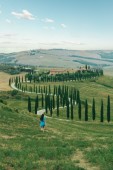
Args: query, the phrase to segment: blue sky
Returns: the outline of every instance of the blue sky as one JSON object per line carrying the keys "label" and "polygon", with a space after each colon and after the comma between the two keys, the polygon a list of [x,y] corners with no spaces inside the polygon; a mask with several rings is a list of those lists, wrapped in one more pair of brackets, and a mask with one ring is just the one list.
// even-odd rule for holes
{"label": "blue sky", "polygon": [[0,0],[0,52],[9,52],[25,50],[42,48],[46,49],[53,48],[60,48],[80,50],[99,50],[103,49],[108,50],[113,50],[113,0],[23,0]]}

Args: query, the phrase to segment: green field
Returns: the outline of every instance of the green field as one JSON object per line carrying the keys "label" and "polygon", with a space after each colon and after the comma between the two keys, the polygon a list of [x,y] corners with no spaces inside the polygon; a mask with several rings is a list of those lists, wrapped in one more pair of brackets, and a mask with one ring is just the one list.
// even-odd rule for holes
{"label": "green field", "polygon": [[[41,131],[39,127],[39,117],[34,114],[34,101],[37,94],[30,94],[18,92],[17,95],[12,96],[12,92],[1,92],[0,95],[1,102],[0,105],[0,170],[63,170],[112,170],[113,168],[113,126],[113,78],[104,76],[94,80],[66,82],[63,83],[65,84],[69,86],[74,86],[81,91],[80,92],[81,100],[84,101],[88,98],[89,110],[88,115],[90,120],[87,122],[84,121],[84,108],[82,105],[82,120],[78,122],[77,115],[77,106],[74,107],[74,120],[66,120],[65,113],[66,115],[66,109],[60,109],[60,114],[59,118],[56,118],[56,109],[53,113],[53,118],[50,117],[48,112],[45,132]],[[111,120],[109,124],[106,120],[107,98],[110,94],[111,104]],[[93,96],[95,98],[96,106],[96,120],[92,122],[91,115],[91,108]],[[104,122],[100,124],[100,102],[102,98],[104,102]],[[32,100],[32,113],[27,112],[27,100],[29,94]],[[44,82],[39,85],[43,86]],[[51,87],[55,84],[51,83]],[[58,85],[62,83],[58,82]],[[50,83],[46,83],[48,86]]]}
{"label": "green field", "polygon": [[[100,115],[101,101],[103,98],[104,106],[104,116],[106,121],[107,104],[107,99],[108,95],[110,96],[111,108],[111,112],[113,109],[113,77],[103,76],[102,76],[95,79],[88,80],[84,81],[76,81],[58,82],[47,82],[39,83],[35,84],[39,89],[39,86],[43,88],[46,85],[49,90],[49,84],[51,87],[51,93],[53,93],[53,91],[54,85],[58,86],[67,85],[69,87],[74,87],[80,91],[80,97],[82,101],[83,104],[87,98],[88,101],[89,109],[89,120],[91,117],[91,113],[93,97],[95,99],[96,113],[97,120],[99,120]],[[30,88],[28,87],[32,87],[32,90],[34,87],[34,83],[27,83],[28,89]],[[84,120],[84,105],[82,108],[82,117]],[[76,116],[77,111],[78,107],[76,106],[74,107],[75,115]],[[21,84],[25,87],[26,85],[26,83]],[[113,121],[113,116],[111,116],[111,120]],[[36,95],[34,92],[34,96]]]}

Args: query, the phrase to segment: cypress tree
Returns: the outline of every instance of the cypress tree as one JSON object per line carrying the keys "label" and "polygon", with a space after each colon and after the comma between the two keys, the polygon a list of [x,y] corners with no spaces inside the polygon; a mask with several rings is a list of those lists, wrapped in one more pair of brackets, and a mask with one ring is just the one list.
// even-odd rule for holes
{"label": "cypress tree", "polygon": [[22,84],[23,82],[23,75],[22,77]]}
{"label": "cypress tree", "polygon": [[51,98],[50,103],[50,113],[51,117],[53,113],[52,109],[53,107],[53,103]]}
{"label": "cypress tree", "polygon": [[64,96],[64,84],[62,87],[62,93]]}
{"label": "cypress tree", "polygon": [[78,104],[80,99],[80,94],[78,90],[77,91],[77,95],[76,100]]}
{"label": "cypress tree", "polygon": [[51,94],[51,88],[49,84],[49,94]]}
{"label": "cypress tree", "polygon": [[35,114],[37,114],[38,107],[39,103],[38,98],[38,94],[35,100]]}
{"label": "cypress tree", "polygon": [[18,77],[16,77],[15,80],[15,85],[17,88],[18,81]]}
{"label": "cypress tree", "polygon": [[59,95],[57,95],[57,118],[59,115]]}
{"label": "cypress tree", "polygon": [[53,93],[53,109],[55,109],[55,97]]}
{"label": "cypress tree", "polygon": [[68,98],[69,100],[69,88],[70,87],[66,86],[66,91],[65,92],[67,100]]}
{"label": "cypress tree", "polygon": [[47,102],[47,94],[45,94],[45,105],[46,115],[48,111]]}
{"label": "cypress tree", "polygon": [[85,67],[86,71],[88,67],[86,64]]}
{"label": "cypress tree", "polygon": [[79,100],[78,107],[78,117],[80,121],[81,119],[81,100]]}
{"label": "cypress tree", "polygon": [[9,86],[11,86],[11,77],[9,80]]}
{"label": "cypress tree", "polygon": [[18,79],[18,80],[20,84],[20,75]]}
{"label": "cypress tree", "polygon": [[73,121],[73,103],[71,103],[71,118]]}
{"label": "cypress tree", "polygon": [[103,100],[101,100],[101,104],[100,117],[100,121],[103,122],[104,120],[104,115],[103,117],[104,113],[103,102]]}
{"label": "cypress tree", "polygon": [[66,105],[67,107],[67,111],[66,109],[67,113],[67,119],[69,119],[69,99],[67,99]]}
{"label": "cypress tree", "polygon": [[56,86],[54,84],[54,88],[53,92],[54,96],[56,92]]}
{"label": "cypress tree", "polygon": [[86,98],[85,105],[85,121],[88,121],[88,103]]}
{"label": "cypress tree", "polygon": [[28,97],[28,111],[31,112],[31,99],[32,98]]}
{"label": "cypress tree", "polygon": [[70,96],[70,103],[73,103],[72,93]]}
{"label": "cypress tree", "polygon": [[46,87],[45,91],[46,95],[48,91],[47,89],[47,85]]}
{"label": "cypress tree", "polygon": [[19,84],[18,82],[17,87],[19,90]]}
{"label": "cypress tree", "polygon": [[58,92],[58,87],[56,85],[56,89],[55,93],[57,96]]}
{"label": "cypress tree", "polygon": [[20,83],[18,83],[18,89],[20,89]]}
{"label": "cypress tree", "polygon": [[60,98],[60,106],[63,106],[63,97],[61,93]]}
{"label": "cypress tree", "polygon": [[92,109],[92,118],[94,122],[95,119],[95,99],[93,97]]}
{"label": "cypress tree", "polygon": [[58,89],[58,95],[62,94],[61,93],[61,88],[59,84]]}
{"label": "cypress tree", "polygon": [[50,111],[50,95],[47,95],[47,104]]}
{"label": "cypress tree", "polygon": [[42,109],[44,107],[43,96],[43,92],[42,95]]}
{"label": "cypress tree", "polygon": [[108,95],[107,108],[107,121],[110,122],[110,96]]}
{"label": "cypress tree", "polygon": [[45,94],[45,85],[44,87],[44,90],[43,90]]}

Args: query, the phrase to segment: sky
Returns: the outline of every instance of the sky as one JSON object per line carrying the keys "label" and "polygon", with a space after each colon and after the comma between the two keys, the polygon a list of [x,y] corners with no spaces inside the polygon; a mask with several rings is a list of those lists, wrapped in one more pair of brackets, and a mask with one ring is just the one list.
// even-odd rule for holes
{"label": "sky", "polygon": [[28,50],[37,49],[51,49],[55,48],[60,49],[58,48],[77,50],[113,50],[113,0],[23,0],[0,0],[0,52],[12,52]]}

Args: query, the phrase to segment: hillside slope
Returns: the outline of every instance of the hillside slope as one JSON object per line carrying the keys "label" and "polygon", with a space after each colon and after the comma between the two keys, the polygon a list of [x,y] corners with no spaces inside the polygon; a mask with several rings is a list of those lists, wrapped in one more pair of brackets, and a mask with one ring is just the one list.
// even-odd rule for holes
{"label": "hillside slope", "polygon": [[9,63],[13,63],[31,65],[36,65],[42,67],[69,67],[73,68],[75,67],[79,67],[86,64],[88,65],[95,66],[103,66],[101,67],[112,66],[113,68],[113,52],[111,51],[85,51],[71,50],[55,49],[47,50],[43,50],[39,49],[41,50],[34,50],[21,52],[5,54],[0,54],[0,62],[5,63],[3,62]]}
{"label": "hillside slope", "polygon": [[112,159],[112,152],[113,144],[112,142],[113,124],[103,123],[104,124],[96,123],[91,123],[93,122],[88,123],[82,122],[61,120],[47,117],[46,131],[45,129],[44,133],[40,131],[39,124],[39,119],[35,114],[29,113],[25,110],[21,111],[11,108],[4,104],[0,104],[0,159],[0,170],[9,170],[18,169],[22,170],[25,169],[32,170],[36,169],[45,170],[86,170],[84,169],[91,170],[89,169],[96,170],[108,170],[112,169],[113,165]]}

